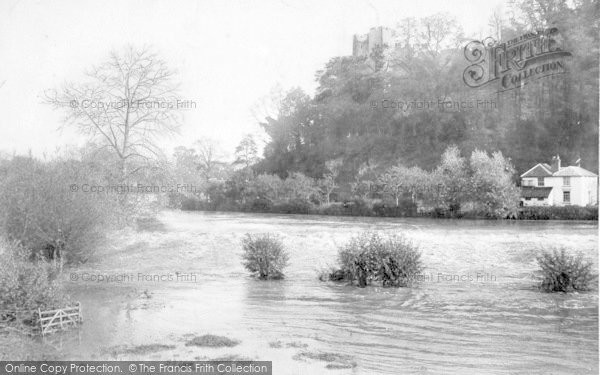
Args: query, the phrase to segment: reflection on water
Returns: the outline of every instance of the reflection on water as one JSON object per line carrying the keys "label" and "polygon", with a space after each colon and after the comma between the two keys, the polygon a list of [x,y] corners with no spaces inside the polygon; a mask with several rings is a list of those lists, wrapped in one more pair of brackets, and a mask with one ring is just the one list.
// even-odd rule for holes
{"label": "reflection on water", "polygon": [[[563,246],[583,252],[589,258],[597,259],[597,224],[558,222],[505,222],[411,219],[347,218],[165,212],[160,216],[167,228],[166,232],[134,233],[115,239],[115,245],[106,251],[119,256],[103,257],[87,267],[95,272],[193,273],[199,276],[196,283],[124,283],[117,285],[72,282],[73,293],[84,305],[85,323],[74,343],[64,343],[64,355],[72,359],[127,358],[110,348],[153,343],[171,343],[178,349],[146,354],[142,359],[175,359],[214,358],[230,355],[273,361],[277,373],[323,372],[325,363],[302,362],[291,358],[302,350],[350,355],[358,366],[340,373],[424,373],[431,374],[460,373],[598,373],[598,298],[595,292],[565,295],[539,293],[535,287],[535,252],[542,247]],[[359,231],[368,229],[401,232],[420,245],[426,267],[422,282],[415,288],[357,288],[341,284],[318,282],[317,268],[335,263],[337,246]],[[259,281],[248,277],[239,262],[240,241],[245,232],[280,232],[291,253],[287,279],[280,281]],[[238,347],[225,349],[205,349],[185,346],[185,335],[205,333],[222,335],[242,341]],[[271,348],[268,344],[278,339],[295,347]]]}

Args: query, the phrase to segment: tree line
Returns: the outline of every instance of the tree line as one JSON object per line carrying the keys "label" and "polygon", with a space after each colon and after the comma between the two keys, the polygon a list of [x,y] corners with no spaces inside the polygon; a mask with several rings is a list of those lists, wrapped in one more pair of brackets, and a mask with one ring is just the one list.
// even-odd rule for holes
{"label": "tree line", "polygon": [[[185,209],[232,210],[302,213],[332,213],[350,205],[363,205],[367,212],[375,207],[386,208],[396,211],[395,216],[440,211],[457,217],[465,207],[486,217],[505,217],[515,212],[519,201],[519,191],[512,178],[515,172],[511,162],[498,151],[490,155],[486,151],[474,150],[468,158],[463,156],[457,146],[450,146],[445,150],[438,165],[430,170],[396,164],[381,170],[372,166],[363,165],[346,189],[341,189],[339,174],[343,163],[342,159],[331,160],[325,163],[325,171],[321,178],[313,178],[301,172],[294,172],[283,178],[276,174],[258,173],[253,165],[242,163],[242,168],[235,168],[236,163],[230,164],[222,163],[221,167],[228,170],[226,178],[221,178],[223,171],[206,167],[201,153],[196,154],[195,149],[177,150],[174,169],[177,173],[174,178],[185,176],[194,179],[188,181],[198,187],[196,194],[171,194],[169,205]],[[252,137],[246,137],[241,144],[253,143]],[[207,173],[211,169],[214,175]]]}
{"label": "tree line", "polygon": [[[341,158],[340,180],[343,185],[351,184],[364,165],[382,170],[399,163],[409,167],[434,168],[447,148],[454,144],[467,155],[476,150],[499,151],[511,160],[517,171],[522,172],[539,162],[545,162],[558,153],[567,161],[582,160],[582,166],[591,170],[598,169],[598,83],[599,7],[597,1],[521,0],[508,4],[510,17],[506,19],[496,14],[490,20],[496,40],[505,41],[535,30],[557,27],[563,40],[563,48],[573,55],[565,61],[567,72],[550,78],[532,81],[518,89],[496,94],[491,87],[475,89],[466,86],[462,78],[466,65],[463,48],[468,41],[455,19],[443,14],[400,20],[396,28],[394,45],[375,48],[369,57],[340,56],[331,58],[324,68],[315,73],[318,89],[313,95],[296,87],[274,98],[273,110],[262,119],[261,125],[269,137],[264,153],[264,158],[256,167],[260,173],[274,173],[283,178],[295,172],[301,172],[314,178],[322,178],[327,171],[326,162]],[[452,106],[382,108],[383,101],[454,103],[462,101],[475,104],[487,101],[490,105],[478,108],[457,109]]]}

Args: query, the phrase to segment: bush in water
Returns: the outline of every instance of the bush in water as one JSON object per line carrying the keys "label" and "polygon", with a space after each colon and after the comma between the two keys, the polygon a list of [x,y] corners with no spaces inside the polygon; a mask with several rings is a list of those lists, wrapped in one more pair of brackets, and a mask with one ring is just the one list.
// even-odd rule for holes
{"label": "bush in water", "polygon": [[321,281],[347,281],[351,279],[351,275],[338,268],[332,267],[331,266],[320,270],[318,273],[318,279]]}
{"label": "bush in water", "polygon": [[242,242],[244,251],[243,256],[243,263],[246,268],[261,279],[278,279],[283,278],[283,270],[287,265],[288,259],[288,255],[284,248],[282,242],[277,236],[269,233],[256,235],[247,234]]}
{"label": "bush in water", "polygon": [[359,287],[364,287],[374,281],[379,282],[384,286],[391,286],[400,287],[409,286],[418,274],[422,271],[421,254],[415,246],[402,236],[383,236],[376,233],[364,233],[353,238],[339,250],[339,259],[341,270],[338,274],[348,275],[351,281],[356,280]]}
{"label": "bush in water", "polygon": [[582,255],[574,256],[567,254],[563,247],[559,250],[554,249],[552,252],[544,251],[537,257],[537,261],[542,271],[543,278],[540,287],[543,291],[550,292],[567,292],[588,290],[597,277],[593,272],[593,266],[592,262],[584,261]]}

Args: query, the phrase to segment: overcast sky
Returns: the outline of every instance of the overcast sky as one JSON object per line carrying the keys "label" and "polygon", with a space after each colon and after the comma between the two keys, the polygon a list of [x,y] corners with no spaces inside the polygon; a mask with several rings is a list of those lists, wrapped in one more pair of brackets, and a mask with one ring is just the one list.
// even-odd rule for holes
{"label": "overcast sky", "polygon": [[34,154],[51,153],[59,146],[81,144],[83,139],[71,130],[59,130],[63,116],[42,103],[43,90],[60,87],[64,81],[77,81],[85,70],[105,59],[111,49],[120,49],[127,44],[153,46],[178,74],[183,99],[196,101],[197,108],[186,112],[180,134],[164,142],[163,146],[170,155],[173,145],[189,145],[202,135],[219,139],[230,152],[243,134],[261,131],[251,113],[251,108],[277,84],[285,88],[299,86],[312,94],[315,88],[314,75],[331,57],[352,54],[352,34],[362,34],[377,25],[393,26],[404,17],[422,17],[438,12],[448,12],[457,18],[468,36],[484,37],[489,35],[488,18],[501,0],[476,1],[470,0],[451,1],[447,0],[389,1],[345,0],[181,1],[166,0],[146,1],[91,1],[87,0],[39,1],[0,1],[0,87],[0,103],[2,111],[0,130],[0,151],[23,153],[31,149]]}

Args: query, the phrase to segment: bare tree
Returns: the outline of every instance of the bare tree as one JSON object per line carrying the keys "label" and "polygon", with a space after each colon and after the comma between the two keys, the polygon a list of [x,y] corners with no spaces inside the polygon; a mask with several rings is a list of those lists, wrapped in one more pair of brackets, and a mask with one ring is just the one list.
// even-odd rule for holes
{"label": "bare tree", "polygon": [[358,169],[356,173],[354,178],[354,182],[351,182],[350,185],[351,189],[354,194],[362,199],[367,199],[370,195],[376,182],[377,176],[376,174],[377,166],[376,164],[370,164],[363,163]]}
{"label": "bare tree", "polygon": [[178,102],[176,95],[177,85],[173,83],[174,72],[167,68],[167,64],[148,48],[136,49],[130,46],[120,53],[112,52],[107,60],[85,74],[87,82],[67,84],[57,92],[46,93],[46,101],[55,108],[66,112],[65,124],[74,126],[82,133],[89,136],[90,140],[100,144],[99,151],[108,147],[117,158],[120,177],[122,181],[147,166],[162,153],[156,143],[157,138],[177,131],[180,121],[180,113],[177,109]]}
{"label": "bare tree", "polygon": [[502,38],[502,30],[504,26],[504,21],[502,15],[502,9],[498,6],[493,12],[488,21],[488,25],[492,31],[493,37],[496,41],[500,41]]}
{"label": "bare tree", "polygon": [[194,145],[197,157],[197,168],[201,173],[205,180],[208,181],[215,173],[218,168],[222,163],[221,159],[223,155],[217,141],[208,138],[204,138],[195,142]]}
{"label": "bare tree", "polygon": [[456,48],[458,47],[463,34],[461,26],[453,17],[448,14],[443,13],[439,13],[421,19],[419,31],[416,36],[417,42],[422,50],[432,56],[438,56],[442,50]]}
{"label": "bare tree", "polygon": [[319,183],[325,198],[326,203],[330,205],[330,197],[332,193],[338,186],[336,183],[336,180],[340,172],[340,170],[343,164],[343,160],[340,158],[336,159],[330,160],[325,163],[327,171],[324,175],[323,179],[320,180]]}
{"label": "bare tree", "polygon": [[417,19],[410,17],[406,17],[400,21],[397,25],[397,32],[396,36],[400,45],[404,48],[407,53],[411,53],[414,49],[415,39],[415,33],[416,27],[418,23]]}

